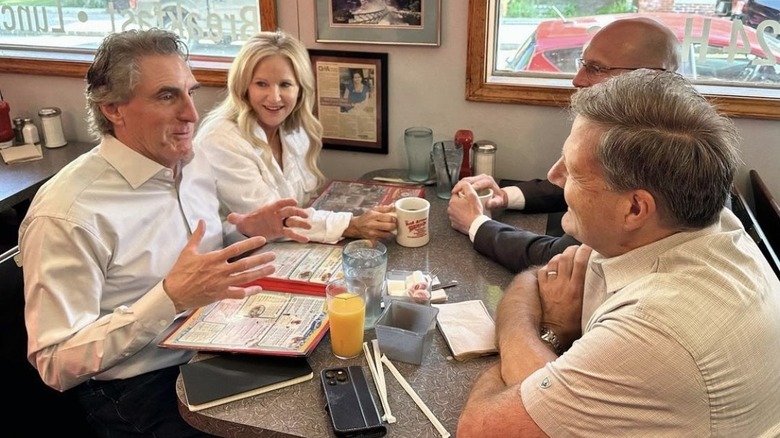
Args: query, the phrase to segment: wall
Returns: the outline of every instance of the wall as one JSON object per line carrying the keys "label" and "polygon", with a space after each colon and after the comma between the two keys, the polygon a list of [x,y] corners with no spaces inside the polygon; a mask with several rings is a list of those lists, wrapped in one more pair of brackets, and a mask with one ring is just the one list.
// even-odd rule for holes
{"label": "wall", "polygon": [[[570,127],[568,117],[564,109],[550,107],[469,102],[464,99],[467,28],[467,0],[443,0],[441,47],[426,47],[358,44],[316,44],[314,0],[278,0],[278,21],[281,28],[299,37],[311,49],[388,52],[389,76],[389,155],[324,150],[321,157],[321,168],[330,178],[356,178],[369,171],[382,168],[402,168],[406,166],[406,157],[403,146],[403,129],[409,126],[422,125],[433,128],[435,140],[449,138],[459,129],[472,129],[477,139],[490,139],[498,144],[496,177],[517,179],[543,177],[549,167],[557,158]],[[63,108],[63,121],[66,137],[85,141],[90,140],[86,128],[83,93],[84,81],[80,79],[26,75],[0,74],[0,83],[5,99],[10,102],[13,117],[36,114],[39,108],[52,105]],[[744,166],[736,180],[741,187],[747,187],[747,169],[757,169],[776,197],[780,196],[780,181],[777,170],[780,166],[777,142],[780,137],[780,121],[735,119],[743,139],[742,147]],[[198,92],[196,99],[202,115],[221,98],[222,89],[204,88]]]}

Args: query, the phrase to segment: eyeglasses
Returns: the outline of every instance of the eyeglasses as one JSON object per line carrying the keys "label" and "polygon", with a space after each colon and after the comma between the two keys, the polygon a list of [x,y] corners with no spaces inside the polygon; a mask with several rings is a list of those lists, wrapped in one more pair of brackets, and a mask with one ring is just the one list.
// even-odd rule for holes
{"label": "eyeglasses", "polygon": [[586,74],[593,76],[601,76],[605,75],[614,70],[627,70],[632,71],[646,68],[648,69],[660,71],[667,71],[663,68],[647,67],[615,67],[601,66],[597,64],[585,62],[583,58],[577,58],[578,69],[585,69]]}

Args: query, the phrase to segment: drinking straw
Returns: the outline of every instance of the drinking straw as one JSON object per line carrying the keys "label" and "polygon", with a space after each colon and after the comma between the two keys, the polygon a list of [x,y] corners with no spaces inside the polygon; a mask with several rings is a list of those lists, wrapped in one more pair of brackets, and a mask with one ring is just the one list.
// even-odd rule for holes
{"label": "drinking straw", "polygon": [[414,390],[396,368],[385,355],[382,355],[381,360],[388,368],[399,383],[431,422],[440,434],[442,438],[449,438],[451,435],[444,427],[420,398]]}
{"label": "drinking straw", "polygon": [[442,151],[445,167],[445,169],[449,183],[449,184],[452,188],[453,184],[452,177],[450,172],[448,163],[446,155],[446,146],[444,142],[440,143],[442,146]]}
{"label": "drinking straw", "polygon": [[383,388],[380,384],[379,375],[373,360],[369,351],[367,342],[363,342],[363,350],[376,387],[379,394],[382,407],[385,413],[382,417],[383,420],[389,423],[394,423],[398,420],[391,413],[387,398],[386,388]]}
{"label": "drinking straw", "polygon": [[377,339],[372,339],[372,345],[374,354],[375,366],[376,367],[379,379],[379,383],[381,386],[382,390],[386,392],[386,382],[384,378],[384,373],[381,360],[381,354]]}
{"label": "drinking straw", "polygon": [[375,367],[376,367],[379,383],[381,387],[379,389],[384,396],[385,400],[388,404],[386,408],[387,410],[386,414],[388,423],[393,423],[396,421],[395,417],[391,414],[389,404],[387,400],[387,391],[384,373],[381,360],[381,354],[378,343],[378,339],[373,339],[372,344],[374,352]]}

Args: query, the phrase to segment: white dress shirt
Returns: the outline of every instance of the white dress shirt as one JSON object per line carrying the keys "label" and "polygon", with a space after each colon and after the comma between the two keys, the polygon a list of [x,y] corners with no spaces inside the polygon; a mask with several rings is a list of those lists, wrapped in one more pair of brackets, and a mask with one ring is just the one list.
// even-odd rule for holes
{"label": "white dress shirt", "polygon": [[66,390],[94,376],[97,380],[120,379],[187,362],[192,355],[191,351],[163,349],[156,345],[171,331],[176,315],[174,305],[162,287],[162,281],[176,261],[200,219],[206,222],[206,232],[200,247],[202,253],[223,247],[223,229],[218,213],[215,184],[207,163],[197,156],[182,164],[178,180],[171,170],[135,152],[111,136],[105,136],[101,144],[65,167],[38,191],[19,230],[25,286],[25,316],[28,333],[28,359],[36,367],[45,383],[58,390]]}
{"label": "white dress shirt", "polygon": [[510,209],[521,210],[525,209],[525,197],[522,191],[519,187],[515,186],[508,186],[503,188],[503,189],[507,195],[508,204],[506,208]]}
{"label": "white dress shirt", "polygon": [[[306,167],[305,156],[309,148],[309,140],[304,131],[281,132],[283,170],[269,153],[263,149],[252,145],[242,134],[235,123],[224,118],[207,121],[201,126],[195,140],[196,151],[206,154],[215,174],[221,204],[220,213],[223,219],[231,212],[248,213],[257,208],[282,198],[290,197],[297,200],[299,206],[306,207],[317,193],[318,188],[316,176]],[[308,209],[311,230],[295,229],[301,234],[307,236],[311,241],[334,243],[340,240],[352,217],[352,213],[323,211]],[[265,131],[254,122],[254,132],[262,141],[267,141]]]}

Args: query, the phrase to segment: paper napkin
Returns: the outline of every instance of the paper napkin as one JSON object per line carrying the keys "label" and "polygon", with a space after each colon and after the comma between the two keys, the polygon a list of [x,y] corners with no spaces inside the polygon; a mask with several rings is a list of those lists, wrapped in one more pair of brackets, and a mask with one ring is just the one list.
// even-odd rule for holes
{"label": "paper napkin", "polygon": [[4,161],[8,164],[31,161],[42,159],[42,153],[40,145],[28,144],[17,146],[15,146],[3,149],[0,149],[0,153]]}
{"label": "paper napkin", "polygon": [[481,300],[469,300],[471,301],[433,305],[439,309],[437,320],[439,328],[456,360],[462,361],[473,358],[497,353],[495,333],[495,323]]}

